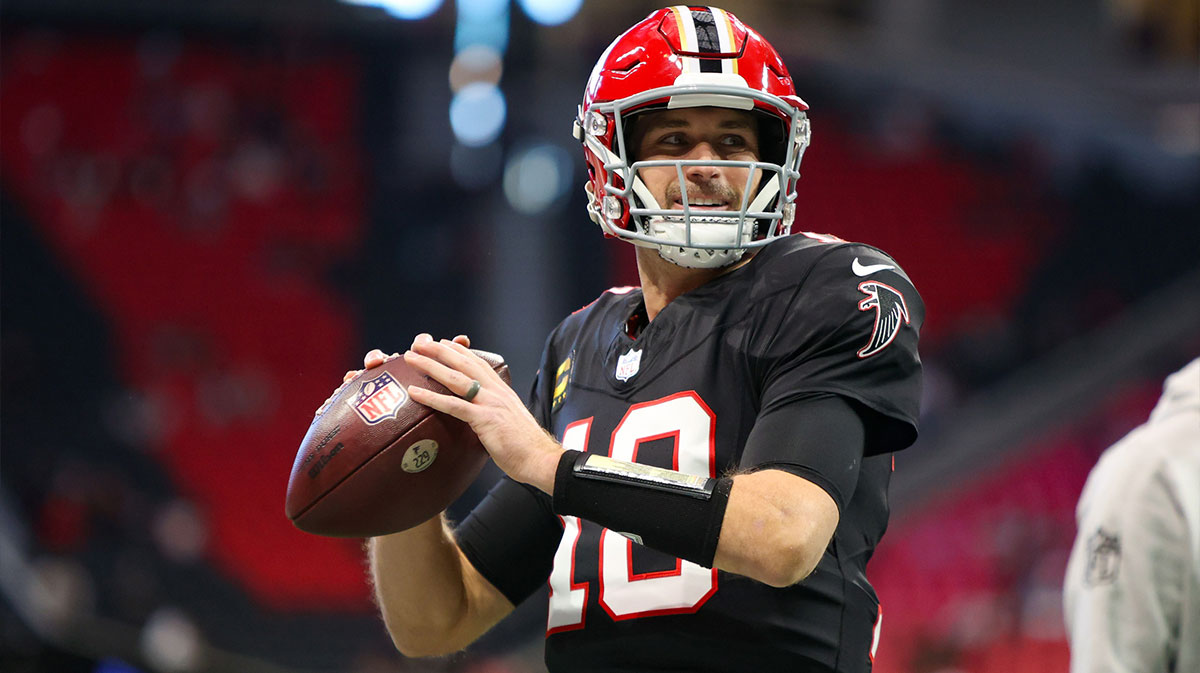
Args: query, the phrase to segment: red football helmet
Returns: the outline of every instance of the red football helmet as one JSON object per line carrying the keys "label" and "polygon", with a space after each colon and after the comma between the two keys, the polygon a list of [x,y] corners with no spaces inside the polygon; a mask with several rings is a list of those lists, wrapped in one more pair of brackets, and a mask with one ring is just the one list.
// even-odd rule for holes
{"label": "red football helmet", "polygon": [[[664,258],[687,267],[721,267],[740,259],[746,249],[760,246],[791,231],[801,158],[810,140],[806,104],[798,95],[781,57],[766,40],[731,14],[715,7],[674,6],[656,11],[617,38],[600,57],[590,77],[574,127],[575,137],[582,142],[589,169],[589,214],[607,233],[638,245],[657,248]],[[632,116],[648,110],[699,107],[705,105],[757,112],[760,154],[757,161],[689,160],[630,161],[627,134]],[[651,166],[674,165],[682,183],[683,167],[696,164],[746,168],[762,176],[755,191],[745,190],[739,210],[691,210],[684,189],[683,210],[663,208],[642,181],[638,169]]]}

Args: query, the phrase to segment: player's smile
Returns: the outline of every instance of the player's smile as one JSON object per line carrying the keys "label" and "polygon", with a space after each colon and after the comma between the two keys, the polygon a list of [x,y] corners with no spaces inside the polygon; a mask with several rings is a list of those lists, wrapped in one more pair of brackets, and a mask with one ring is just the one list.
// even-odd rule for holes
{"label": "player's smile", "polygon": [[[720,211],[735,210],[740,207],[741,195],[730,186],[721,184],[710,184],[707,189],[700,188],[694,185],[690,185],[687,207],[694,210],[707,210]],[[683,191],[676,182],[668,186],[666,190],[666,202],[669,208],[680,210],[684,209]]]}

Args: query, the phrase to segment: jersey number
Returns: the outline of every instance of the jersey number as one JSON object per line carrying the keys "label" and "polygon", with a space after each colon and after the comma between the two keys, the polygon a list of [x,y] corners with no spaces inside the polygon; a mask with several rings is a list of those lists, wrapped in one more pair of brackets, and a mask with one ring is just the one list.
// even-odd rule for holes
{"label": "jersey number", "polygon": [[[598,601],[600,605],[613,620],[622,620],[657,615],[695,612],[716,591],[717,571],[678,558],[674,570],[638,574],[632,568],[632,541],[619,533],[604,528],[600,537],[598,565],[599,573]],[[609,454],[614,459],[636,462],[639,444],[649,441],[670,438],[674,439],[673,470],[696,475],[715,476],[715,416],[695,392],[688,391],[650,402],[634,404],[612,432]],[[583,628],[590,589],[589,583],[574,581],[575,560],[582,530],[580,520],[573,516],[563,516],[564,532],[555,556],[551,576],[547,634]],[[562,444],[567,449],[587,451],[592,417],[570,424],[563,433]]]}

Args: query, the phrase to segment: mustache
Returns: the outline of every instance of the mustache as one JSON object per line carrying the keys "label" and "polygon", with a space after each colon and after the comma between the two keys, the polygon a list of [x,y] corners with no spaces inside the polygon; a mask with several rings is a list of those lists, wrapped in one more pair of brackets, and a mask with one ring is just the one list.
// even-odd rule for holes
{"label": "mustache", "polygon": [[[719,183],[706,183],[702,185],[689,184],[687,190],[688,202],[693,203],[698,200],[714,200],[723,201],[728,204],[735,205],[742,203],[740,191],[727,184]],[[683,202],[683,188],[677,183],[673,183],[666,188],[665,194],[668,204],[672,203],[677,200]]]}

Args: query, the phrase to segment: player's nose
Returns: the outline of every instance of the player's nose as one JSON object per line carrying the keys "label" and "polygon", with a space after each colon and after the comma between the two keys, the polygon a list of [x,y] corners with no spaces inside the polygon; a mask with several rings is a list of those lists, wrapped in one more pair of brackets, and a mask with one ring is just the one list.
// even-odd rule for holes
{"label": "player's nose", "polygon": [[[693,164],[685,167],[685,174],[689,179],[697,181],[710,181],[719,177],[721,173],[721,167],[708,164]],[[713,146],[707,142],[699,142],[682,158],[691,161],[715,161],[721,158]]]}

